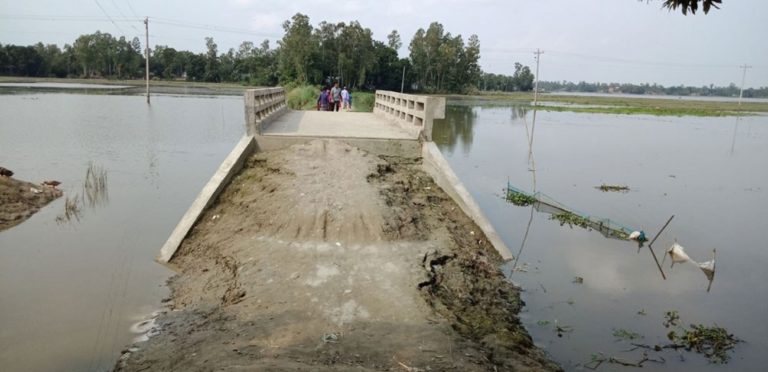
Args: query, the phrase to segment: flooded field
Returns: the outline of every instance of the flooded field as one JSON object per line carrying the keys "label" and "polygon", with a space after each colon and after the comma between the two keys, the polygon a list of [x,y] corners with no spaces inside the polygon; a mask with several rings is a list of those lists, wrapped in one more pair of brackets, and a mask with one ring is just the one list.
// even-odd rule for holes
{"label": "flooded field", "polygon": [[[241,97],[154,96],[150,107],[143,96],[23,93],[0,96],[0,164],[13,170],[16,178],[36,182],[52,179],[60,181],[65,196],[55,201],[25,222],[0,234],[0,369],[10,371],[101,371],[111,369],[121,351],[143,327],[132,327],[161,305],[161,299],[168,294],[164,284],[171,272],[152,260],[192,201],[243,133],[243,103]],[[65,214],[66,197],[79,196],[78,213]],[[90,163],[92,173],[86,178]]]}
{"label": "flooded field", "polygon": [[[568,370],[586,369],[594,355],[639,362],[643,349],[627,352],[632,342],[652,345],[667,342],[664,312],[678,311],[683,324],[721,325],[745,341],[737,346],[728,365],[711,364],[699,354],[668,350],[648,356],[665,363],[645,362],[645,370],[762,370],[768,360],[763,351],[768,342],[768,329],[763,316],[768,308],[768,296],[763,286],[768,280],[768,245],[762,235],[768,216],[768,116],[711,118],[631,116],[538,112],[532,152],[536,168],[536,189],[578,211],[615,220],[654,235],[672,214],[675,218],[654,246],[659,257],[676,239],[696,261],[706,261],[717,248],[717,273],[709,293],[703,272],[691,265],[663,266],[668,279],[663,280],[648,249],[554,221],[548,214],[510,204],[503,199],[506,183],[527,191],[533,190],[527,135],[532,128],[532,112],[508,105],[453,104],[447,108],[447,119],[436,124],[434,138],[457,173],[520,261],[508,263],[507,274],[525,289],[526,306],[522,318],[535,341]],[[67,197],[79,196],[79,212],[67,215],[66,198],[60,198],[21,225],[0,233],[0,364],[3,370],[45,371],[54,370],[109,370],[119,353],[143,327],[135,325],[160,306],[167,293],[164,281],[171,273],[152,259],[198,192],[243,133],[243,105],[241,97],[185,96],[157,95],[149,107],[142,96],[24,93],[0,96],[0,165],[13,169],[17,178],[35,182],[58,179]],[[627,193],[602,192],[594,188],[604,183],[630,186]],[[621,368],[615,364],[602,364],[601,371]]]}
{"label": "flooded field", "polygon": [[[536,190],[580,212],[611,219],[654,236],[671,215],[676,216],[653,247],[661,262],[664,251],[677,240],[695,261],[711,260],[712,249],[717,248],[717,271],[710,293],[705,275],[695,265],[677,264],[671,270],[669,257],[663,266],[667,279],[663,279],[647,247],[638,250],[637,243],[605,238],[602,234],[550,220],[550,215],[504,201],[506,183],[529,192],[534,189],[527,134],[532,130],[532,112],[510,105],[485,105],[449,102],[445,120],[435,124],[434,140],[519,261],[507,264],[506,274],[525,289],[523,321],[536,342],[567,370],[588,370],[594,359],[614,358],[635,364],[643,359],[643,352],[656,361],[644,361],[643,370],[764,371],[768,358],[764,351],[768,341],[767,309],[768,245],[764,237],[768,219],[768,116],[708,118],[537,112],[532,154],[535,161]],[[728,365],[710,364],[702,355],[684,351],[632,349],[634,343],[651,345],[668,343],[666,334],[677,327],[664,328],[666,311],[678,311],[683,327],[692,323],[724,327],[744,341],[736,346]],[[595,188],[605,183],[629,186],[629,192],[603,192]],[[598,370],[615,370],[623,367],[605,362]]]}

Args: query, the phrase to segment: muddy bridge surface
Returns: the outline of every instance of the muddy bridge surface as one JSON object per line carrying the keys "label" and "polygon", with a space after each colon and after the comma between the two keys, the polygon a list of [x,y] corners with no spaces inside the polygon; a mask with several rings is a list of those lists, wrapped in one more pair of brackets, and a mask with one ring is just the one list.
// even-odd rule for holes
{"label": "muddy bridge surface", "polygon": [[146,337],[127,349],[116,365],[116,370],[332,370],[367,371],[390,370],[558,370],[533,344],[516,317],[521,305],[518,289],[504,278],[497,266],[512,255],[430,140],[433,120],[444,115],[445,99],[377,91],[374,113],[294,111],[287,109],[282,88],[249,90],[245,95],[246,134],[202,191],[161,250],[158,259],[178,272],[169,282],[172,292],[165,310],[159,313]]}

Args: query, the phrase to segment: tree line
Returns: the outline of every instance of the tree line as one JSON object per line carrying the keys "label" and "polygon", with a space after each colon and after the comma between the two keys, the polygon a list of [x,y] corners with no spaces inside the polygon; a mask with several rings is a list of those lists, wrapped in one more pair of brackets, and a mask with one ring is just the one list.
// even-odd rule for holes
{"label": "tree line", "polygon": [[[515,77],[483,73],[480,67],[480,41],[477,35],[470,35],[465,41],[462,35],[453,35],[436,21],[416,32],[408,45],[409,58],[400,58],[397,51],[403,46],[400,34],[394,29],[385,41],[375,40],[372,31],[356,21],[333,23],[323,21],[313,27],[308,16],[299,13],[283,23],[284,34],[273,49],[267,39],[258,45],[251,41],[243,41],[239,46],[220,53],[214,38],[205,37],[205,50],[201,53],[179,50],[166,45],[156,45],[150,56],[150,73],[153,79],[240,83],[249,85],[270,86],[281,84],[327,84],[332,80],[353,88],[367,90],[380,89],[428,92],[463,93],[491,87],[502,90],[531,90],[533,77],[528,67],[516,64]],[[144,76],[144,57],[141,42],[137,37],[131,40],[98,31],[92,34],[79,36],[75,41],[60,48],[56,45],[39,43],[31,46],[0,45],[0,74],[15,76],[133,79]]]}
{"label": "tree line", "polygon": [[[657,84],[603,83],[590,83],[582,81],[577,83],[565,81],[558,82],[554,81],[539,81],[539,88],[541,91],[552,92],[574,92],[597,93],[617,93],[646,95],[700,96],[739,97],[740,89],[736,84],[732,83],[724,87],[719,87],[712,84],[699,87],[678,85],[680,86],[665,86]],[[743,96],[747,98],[768,98],[768,87],[761,87],[759,88],[750,88],[744,89]]]}

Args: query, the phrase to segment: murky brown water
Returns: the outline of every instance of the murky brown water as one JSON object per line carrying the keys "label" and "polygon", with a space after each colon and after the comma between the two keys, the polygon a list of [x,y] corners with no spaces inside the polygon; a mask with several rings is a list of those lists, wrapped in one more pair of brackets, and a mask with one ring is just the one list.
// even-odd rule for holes
{"label": "murky brown water", "polygon": [[[65,198],[60,198],[20,225],[0,233],[0,371],[99,371],[111,369],[120,352],[135,336],[129,329],[158,307],[167,292],[164,282],[171,272],[152,260],[189,205],[243,133],[243,103],[240,97],[155,96],[148,107],[143,96],[25,93],[0,96],[0,164],[13,170],[16,178],[37,182],[47,179],[62,180],[61,189],[69,196],[80,194],[85,200],[79,218],[57,224],[56,218],[63,214]],[[89,162],[106,169],[108,198],[94,199],[91,204],[83,184]]]}
{"label": "murky brown water", "polygon": [[[521,317],[538,345],[544,348],[568,370],[583,370],[593,354],[602,353],[635,362],[642,358],[642,351],[626,352],[632,346],[613,337],[614,330],[627,329],[645,336],[636,342],[651,344],[665,343],[668,330],[662,326],[665,311],[678,310],[683,323],[719,324],[747,342],[738,345],[728,365],[709,364],[701,355],[671,351],[650,354],[667,360],[663,364],[645,363],[644,370],[763,371],[768,358],[764,351],[768,343],[768,326],[764,317],[768,310],[768,245],[764,237],[768,222],[768,116],[737,118],[652,117],[538,112],[532,151],[536,166],[537,190],[583,213],[610,218],[655,235],[670,215],[676,216],[654,247],[659,257],[676,239],[696,261],[710,260],[712,249],[717,247],[717,273],[709,294],[705,275],[692,265],[663,266],[668,280],[663,280],[647,248],[638,251],[636,244],[606,238],[596,232],[560,225],[546,214],[534,211],[529,233],[517,266],[525,269],[509,276],[524,288],[527,305]],[[517,207],[501,199],[507,182],[526,191],[532,190],[525,123],[531,125],[532,113],[510,105],[465,105],[455,102],[448,107],[447,119],[435,125],[434,137],[444,155],[514,253],[520,249],[531,214],[531,207]],[[593,188],[603,183],[629,185],[629,193],[605,193]],[[558,338],[554,323],[573,328]],[[603,364],[599,370],[617,370],[622,366]],[[577,277],[583,277],[583,284],[571,283]]]}

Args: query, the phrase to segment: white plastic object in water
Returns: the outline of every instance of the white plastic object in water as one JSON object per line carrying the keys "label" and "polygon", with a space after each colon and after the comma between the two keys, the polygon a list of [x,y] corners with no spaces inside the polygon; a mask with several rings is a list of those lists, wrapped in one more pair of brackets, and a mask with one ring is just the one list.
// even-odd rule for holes
{"label": "white plastic object in water", "polygon": [[691,258],[686,254],[684,248],[680,245],[678,243],[674,243],[667,251],[672,261],[671,267],[676,263],[692,262]]}
{"label": "white plastic object in water", "polygon": [[699,268],[701,269],[707,278],[710,282],[713,280],[715,272],[715,251],[713,248],[712,260],[704,262],[698,263]]}

